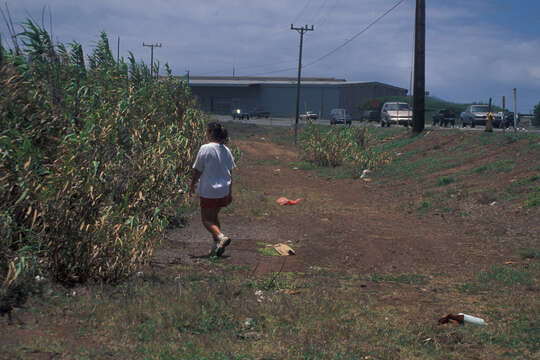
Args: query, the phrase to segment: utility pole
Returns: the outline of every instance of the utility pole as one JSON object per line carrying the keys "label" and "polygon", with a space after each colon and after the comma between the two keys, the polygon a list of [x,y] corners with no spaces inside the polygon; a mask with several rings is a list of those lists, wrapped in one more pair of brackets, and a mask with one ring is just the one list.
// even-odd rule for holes
{"label": "utility pole", "polygon": [[505,97],[503,94],[502,99],[502,108],[501,123],[502,125],[503,133],[505,133],[506,126],[505,111]]}
{"label": "utility pole", "polygon": [[119,68],[119,63],[120,65],[119,61],[120,45],[120,36],[118,36],[117,47],[117,71]]}
{"label": "utility pole", "polygon": [[424,130],[425,122],[425,0],[416,0],[415,36],[414,70],[414,88],[413,111],[413,134],[419,134]]}
{"label": "utility pole", "polygon": [[161,43],[151,44],[145,44],[143,41],[143,47],[150,47],[151,49],[151,63],[150,67],[151,71],[151,77],[153,80],[153,72],[154,68],[153,64],[154,52],[154,47],[159,48],[163,47]]}
{"label": "utility pole", "polygon": [[303,37],[305,32],[314,30],[313,24],[309,29],[307,24],[303,27],[295,27],[291,23],[291,30],[296,30],[300,35],[299,58],[298,72],[297,85],[296,110],[295,122],[294,137],[294,142],[296,145],[297,139],[297,135],[299,119],[299,113],[300,91],[301,75],[302,61],[302,57]]}
{"label": "utility pole", "polygon": [[517,90],[515,87],[513,90],[513,98],[514,116],[514,132],[517,132],[517,102],[516,104],[517,98]]}
{"label": "utility pole", "polygon": [[188,70],[190,69],[186,70],[187,78],[187,85],[189,85],[190,77],[190,70]]}

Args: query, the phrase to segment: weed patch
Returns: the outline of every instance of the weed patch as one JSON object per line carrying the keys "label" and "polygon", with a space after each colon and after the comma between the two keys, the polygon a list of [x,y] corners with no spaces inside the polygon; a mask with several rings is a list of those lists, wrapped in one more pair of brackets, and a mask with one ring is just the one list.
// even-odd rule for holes
{"label": "weed patch", "polygon": [[525,203],[525,207],[529,208],[536,207],[540,206],[540,186],[536,186],[536,187],[532,189],[530,193],[528,194],[527,199]]}
{"label": "weed patch", "polygon": [[374,273],[376,274],[371,274],[359,277],[362,280],[377,282],[388,282],[404,284],[413,285],[426,285],[429,283],[429,279],[426,275],[412,274],[401,274],[397,275],[389,274],[380,274]]}
{"label": "weed patch", "polygon": [[482,283],[492,283],[492,282],[507,286],[520,285],[528,285],[532,284],[532,277],[531,273],[525,270],[511,268],[507,267],[499,266],[494,266],[486,272],[481,272],[478,276],[478,280]]}
{"label": "weed patch", "polygon": [[450,184],[456,181],[455,180],[455,179],[451,177],[440,177],[437,182],[437,186],[445,186]]}

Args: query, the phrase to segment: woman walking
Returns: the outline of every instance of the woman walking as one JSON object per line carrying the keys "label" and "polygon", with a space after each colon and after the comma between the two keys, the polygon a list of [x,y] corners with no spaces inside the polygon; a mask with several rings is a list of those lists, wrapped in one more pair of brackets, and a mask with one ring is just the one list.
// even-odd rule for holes
{"label": "woman walking", "polygon": [[222,233],[218,215],[222,207],[228,206],[232,201],[232,170],[235,166],[234,158],[229,148],[225,145],[228,140],[228,134],[226,129],[220,124],[216,122],[210,122],[207,127],[206,136],[209,142],[201,147],[197,155],[193,168],[193,175],[190,188],[190,195],[197,194],[200,198],[201,217],[204,227],[209,231],[213,238],[213,245],[209,254],[211,256],[222,256],[227,246],[231,243],[231,239]]}

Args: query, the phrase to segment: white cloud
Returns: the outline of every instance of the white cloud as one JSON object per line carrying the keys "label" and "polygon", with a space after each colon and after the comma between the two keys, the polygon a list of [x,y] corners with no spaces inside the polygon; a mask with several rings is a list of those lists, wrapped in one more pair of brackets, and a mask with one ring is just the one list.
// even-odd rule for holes
{"label": "white cloud", "polygon": [[[27,16],[27,12],[40,22],[43,5],[50,5],[52,12],[55,38],[63,42],[80,41],[88,53],[102,29],[108,33],[114,48],[117,36],[121,36],[121,55],[126,56],[129,49],[137,56],[149,62],[149,50],[142,47],[142,42],[160,42],[164,45],[154,55],[163,62],[168,61],[176,73],[181,74],[189,67],[193,74],[211,73],[230,75],[234,64],[237,74],[255,74],[297,66],[299,34],[290,30],[290,23],[315,25],[315,31],[306,33],[304,47],[304,64],[309,63],[349,39],[394,4],[397,0],[364,0],[360,1],[332,0],[293,1],[287,0],[132,0],[128,2],[117,0],[9,0],[8,4],[15,19],[20,21]],[[507,3],[482,0],[432,0],[427,3],[427,34],[426,83],[428,90],[450,100],[459,101],[483,100],[491,96],[508,95],[513,87],[523,88],[529,98],[523,105],[524,109],[531,108],[540,96],[539,40],[519,33],[517,28],[509,28],[488,21],[490,16],[510,10]],[[345,77],[349,80],[380,81],[407,88],[409,84],[413,42],[414,0],[407,0],[390,14],[345,47],[327,58],[303,70],[304,75]],[[296,76],[296,69],[283,73],[271,74]],[[0,29],[5,40],[6,28],[2,22]]]}

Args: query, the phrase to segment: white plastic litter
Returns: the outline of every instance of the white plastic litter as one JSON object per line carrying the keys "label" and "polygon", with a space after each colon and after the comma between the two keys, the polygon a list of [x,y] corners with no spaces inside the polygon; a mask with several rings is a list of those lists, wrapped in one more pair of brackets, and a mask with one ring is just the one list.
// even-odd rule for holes
{"label": "white plastic litter", "polygon": [[476,317],[462,313],[458,313],[458,315],[463,315],[464,319],[463,319],[465,323],[467,323],[484,326],[488,324],[484,321],[484,319]]}
{"label": "white plastic litter", "polygon": [[364,169],[362,172],[361,176],[359,177],[362,179],[366,178],[367,176],[371,171],[368,169]]}

